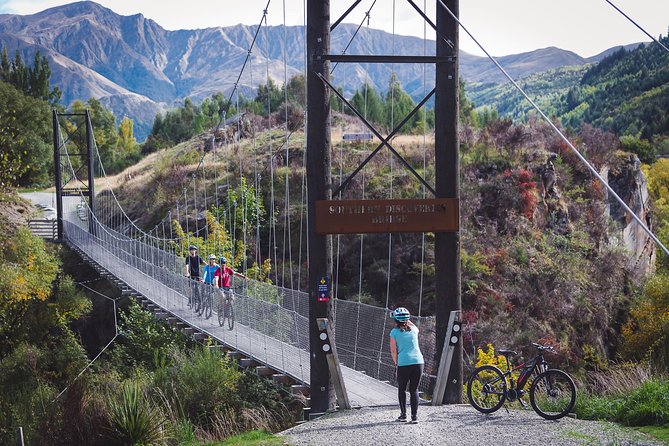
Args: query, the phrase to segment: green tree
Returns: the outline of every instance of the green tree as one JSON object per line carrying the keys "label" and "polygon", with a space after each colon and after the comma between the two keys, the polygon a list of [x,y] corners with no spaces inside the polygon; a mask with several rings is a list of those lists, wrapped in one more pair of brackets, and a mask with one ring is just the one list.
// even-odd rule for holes
{"label": "green tree", "polygon": [[289,101],[297,104],[302,106],[306,106],[306,81],[304,75],[300,74],[290,78],[287,84],[287,94]]}
{"label": "green tree", "polygon": [[50,85],[51,71],[46,56],[40,56],[39,50],[35,52],[33,67],[26,66],[18,50],[12,62],[8,59],[6,48],[3,48],[0,58],[0,80],[11,84],[21,91],[25,94],[48,102],[54,107],[59,101],[62,93],[58,87],[51,89]]}
{"label": "green tree", "polygon": [[262,114],[267,115],[268,113],[277,111],[279,107],[284,101],[284,95],[281,89],[277,87],[273,79],[270,77],[266,84],[262,84],[258,86],[256,97],[254,101],[262,107]]}
{"label": "green tree", "polygon": [[49,106],[46,102],[29,97],[8,83],[0,82],[0,140],[0,188],[19,186],[48,185],[49,177],[53,169],[51,117]]}
{"label": "green tree", "polygon": [[644,163],[653,163],[655,160],[655,149],[648,140],[633,136],[622,136],[620,139],[625,151],[631,152],[637,154],[640,160]]}
{"label": "green tree", "polygon": [[3,48],[2,53],[0,57],[0,80],[8,82],[11,68],[10,63],[8,57],[6,48]]}
{"label": "green tree", "polygon": [[[402,88],[394,72],[391,76],[385,102],[385,124],[390,130],[397,125],[411,112],[416,105],[409,95]],[[403,132],[409,132],[422,129],[423,119],[423,111],[422,109],[415,113],[412,117],[400,130]]]}
{"label": "green tree", "polygon": [[372,85],[366,83],[361,89],[356,91],[356,92],[351,100],[351,104],[364,116],[366,116],[367,120],[374,123],[383,124],[386,122],[385,117],[384,104],[382,99]]}

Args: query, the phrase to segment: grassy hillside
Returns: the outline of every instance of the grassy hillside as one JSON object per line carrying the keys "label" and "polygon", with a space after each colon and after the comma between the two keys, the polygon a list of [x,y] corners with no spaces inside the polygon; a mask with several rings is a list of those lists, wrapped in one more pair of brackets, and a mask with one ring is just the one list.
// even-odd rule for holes
{"label": "grassy hillside", "polygon": [[[558,111],[565,123],[573,126],[583,121],[621,135],[641,136],[646,139],[651,139],[656,136],[667,136],[669,132],[669,118],[667,114],[669,103],[669,54],[657,44],[648,44],[631,51],[622,49],[606,58],[585,73],[579,85],[571,88],[565,97],[564,104]],[[669,42],[665,37],[664,43]]]}
{"label": "grassy hillside", "polygon": [[[547,115],[556,115],[564,126],[577,129],[586,123],[621,136],[650,141],[654,147],[648,148],[638,148],[638,140],[625,146],[635,152],[646,162],[652,161],[656,154],[666,154],[669,150],[669,113],[669,54],[657,44],[651,43],[628,49],[622,47],[597,63],[574,67],[566,67],[534,75],[518,80],[519,84]],[[497,111],[499,115],[523,122],[533,113],[532,107],[511,84],[471,84],[466,86],[469,97],[479,109],[489,108]]]}
{"label": "grassy hillside", "polygon": [[[577,84],[592,65],[588,64],[582,66],[564,67],[529,76],[517,82],[547,115],[554,114],[559,108],[563,97],[573,86]],[[530,103],[525,99],[511,83],[507,82],[503,84],[483,83],[466,84],[466,92],[469,98],[479,110],[486,108],[496,109],[500,116],[508,117],[514,120],[522,121],[535,111]]]}

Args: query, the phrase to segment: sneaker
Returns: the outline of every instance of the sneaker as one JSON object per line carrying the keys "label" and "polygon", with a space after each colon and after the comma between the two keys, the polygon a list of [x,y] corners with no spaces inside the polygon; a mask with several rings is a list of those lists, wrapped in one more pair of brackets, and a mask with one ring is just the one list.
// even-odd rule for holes
{"label": "sneaker", "polygon": [[395,420],[398,422],[405,422],[407,421],[407,417],[406,414],[400,414],[400,416]]}
{"label": "sneaker", "polygon": [[411,419],[410,424],[418,424],[418,420],[416,416],[412,416]]}

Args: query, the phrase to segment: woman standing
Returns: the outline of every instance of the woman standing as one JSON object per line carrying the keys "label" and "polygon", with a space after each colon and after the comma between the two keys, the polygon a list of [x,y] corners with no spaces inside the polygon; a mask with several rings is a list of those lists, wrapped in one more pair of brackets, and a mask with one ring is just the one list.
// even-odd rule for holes
{"label": "woman standing", "polygon": [[418,385],[423,372],[424,360],[418,344],[418,329],[410,320],[410,313],[405,307],[399,307],[393,311],[393,317],[397,326],[390,331],[390,350],[393,361],[397,367],[398,394],[400,410],[400,415],[396,421],[407,422],[406,407],[406,388],[409,387],[411,412],[411,423],[416,425],[419,396],[418,391]]}

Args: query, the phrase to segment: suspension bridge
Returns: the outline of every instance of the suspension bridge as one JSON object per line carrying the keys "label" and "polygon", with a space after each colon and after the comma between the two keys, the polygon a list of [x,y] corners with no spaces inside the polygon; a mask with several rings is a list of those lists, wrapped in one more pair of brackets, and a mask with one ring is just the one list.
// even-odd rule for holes
{"label": "suspension bridge", "polygon": [[[143,229],[129,216],[116,195],[114,184],[105,172],[89,115],[54,114],[54,160],[56,164],[58,236],[98,269],[117,279],[129,293],[147,302],[159,317],[232,351],[263,374],[272,374],[276,381],[327,393],[328,376],[314,383],[314,364],[322,368],[323,352],[315,348],[315,314],[333,321],[335,342],[346,392],[352,405],[368,407],[396,404],[395,371],[387,343],[393,325],[389,315],[391,288],[391,260],[398,245],[390,232],[387,239],[387,290],[383,307],[363,303],[363,267],[372,261],[365,257],[365,236],[359,235],[359,282],[357,298],[337,298],[340,239],[315,233],[315,201],[352,198],[347,186],[355,183],[363,198],[397,199],[393,186],[400,174],[393,163],[399,162],[419,184],[419,199],[432,196],[457,200],[459,193],[457,118],[457,34],[458,25],[469,33],[457,19],[457,1],[437,1],[436,25],[413,0],[406,3],[437,33],[436,51],[420,55],[350,56],[329,54],[329,33],[361,3],[357,1],[332,25],[324,18],[327,2],[309,2],[311,10],[305,60],[308,124],[301,158],[290,153],[293,131],[288,129],[288,107],[284,108],[284,135],[259,142],[255,128],[250,139],[253,177],[245,180],[240,160],[236,165],[230,155],[240,148],[240,119],[226,119],[226,109],[213,133],[212,150],[204,150],[196,167],[188,172],[179,199],[153,229]],[[437,65],[434,85],[428,85],[423,74],[424,99],[408,114],[391,120],[392,131],[385,137],[329,82],[330,63],[409,63]],[[214,242],[214,252],[240,258],[243,272],[268,260],[285,271],[273,273],[273,280],[234,281],[236,325],[232,331],[218,325],[216,317],[201,317],[187,304],[194,289],[217,302],[217,290],[184,277],[183,245],[214,236],[219,223],[233,236],[241,234],[242,240]],[[460,307],[459,255],[457,225],[435,236],[436,317],[421,314],[426,243],[424,234],[420,246],[421,290],[414,322],[419,328],[425,368],[420,390],[431,393],[437,379],[440,355],[445,336],[445,314]],[[339,187],[332,193],[330,157],[338,152],[331,147],[329,93],[335,94],[381,142],[373,151],[367,147],[374,142],[363,140],[365,160],[351,172],[343,172],[344,147],[339,145]],[[408,162],[392,145],[392,137],[434,95],[437,120],[434,139],[435,166],[426,166],[427,136],[421,145],[422,163]],[[365,196],[366,170],[371,159],[386,147],[389,186],[386,197]],[[268,11],[266,6],[229,101],[240,113],[238,84],[244,75],[253,83],[254,62],[262,58],[262,51],[256,47]],[[652,233],[607,184],[535,104],[538,111],[646,231],[666,251]],[[452,400],[461,398],[462,350],[455,354],[449,386]],[[322,301],[315,299],[316,279],[321,276],[333,279],[332,294]],[[262,228],[257,214],[254,227],[246,226],[258,209],[251,201],[266,203],[269,219]],[[231,198],[231,191],[244,180],[254,186],[252,197]],[[238,127],[232,138],[216,139],[216,132],[225,125]],[[299,194],[291,193],[290,173],[295,170],[301,178]],[[301,289],[303,262],[309,265],[307,292]],[[202,216],[215,207],[219,210],[213,223]],[[186,225],[182,236],[173,233],[174,222]],[[269,190],[261,191],[261,177],[269,175]],[[287,57],[284,44],[284,86],[287,82]],[[294,224],[299,224],[298,240],[291,240]],[[368,22],[375,0],[361,21]],[[270,80],[268,58],[263,79]],[[298,203],[291,202],[291,194],[302,197]],[[525,94],[499,65],[499,69]],[[240,212],[242,229],[236,227]],[[267,111],[272,112],[268,97]]]}

